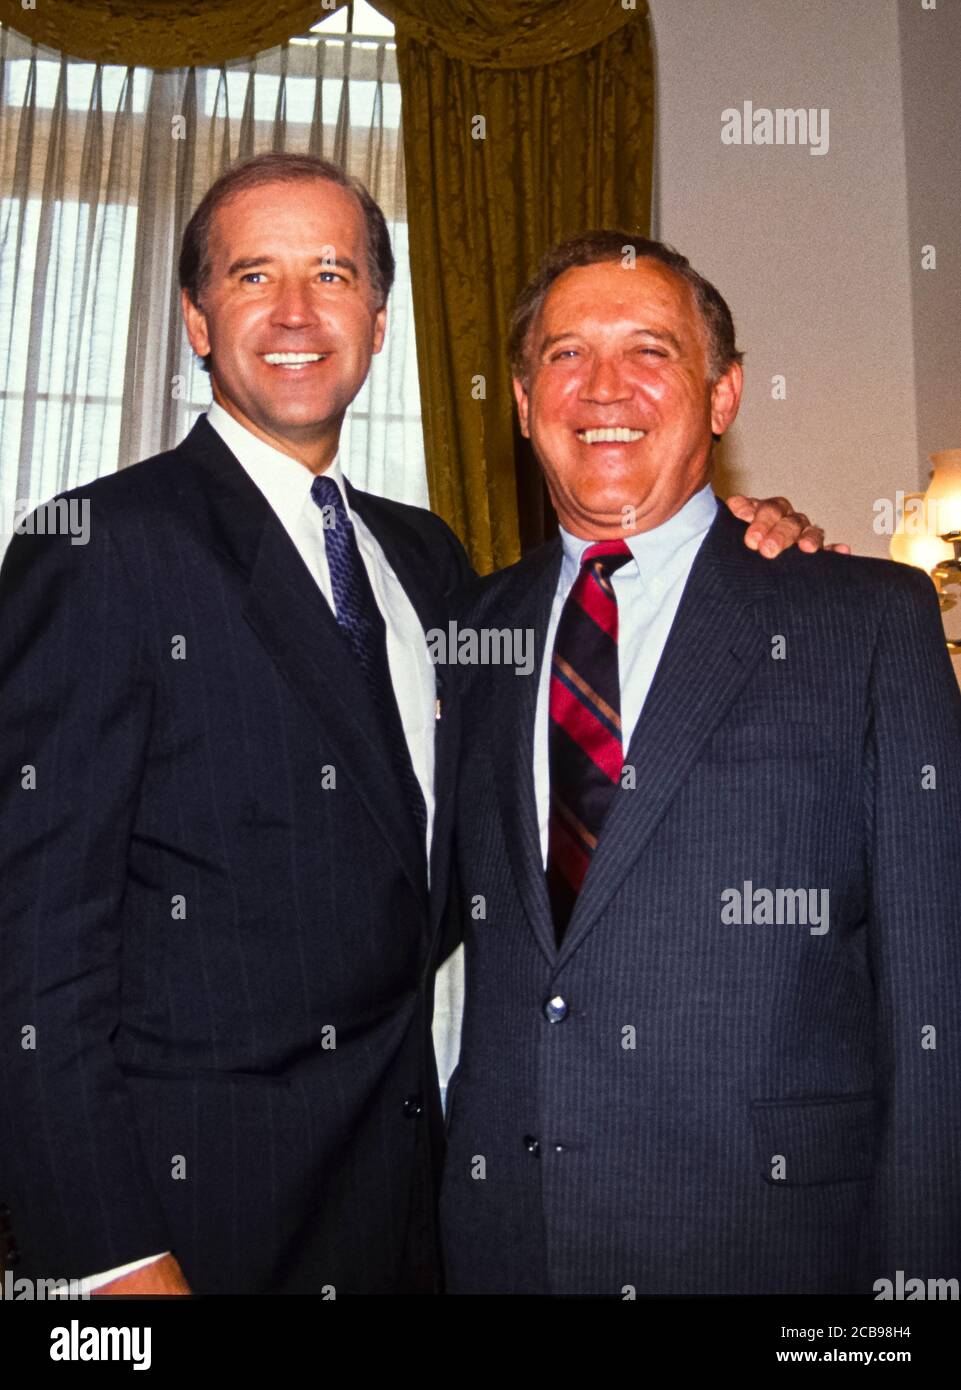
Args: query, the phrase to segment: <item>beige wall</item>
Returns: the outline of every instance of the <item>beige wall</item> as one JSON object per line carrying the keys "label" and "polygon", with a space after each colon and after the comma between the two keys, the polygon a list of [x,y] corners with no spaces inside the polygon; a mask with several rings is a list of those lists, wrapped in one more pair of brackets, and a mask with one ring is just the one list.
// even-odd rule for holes
{"label": "beige wall", "polygon": [[[887,555],[887,540],[874,534],[872,502],[927,480],[925,455],[935,447],[961,446],[961,418],[952,410],[961,373],[957,312],[949,308],[961,293],[961,272],[946,235],[949,209],[957,227],[959,174],[957,75],[961,68],[961,4],[943,0],[936,11],[922,11],[919,0],[650,0],[657,52],[658,102],[656,233],[679,248],[723,291],[734,312],[748,382],[741,414],[720,455],[722,484],[757,494],[784,493],[825,526],[829,539],[846,539],[860,552]],[[829,152],[813,156],[806,147],[723,145],[720,113],[747,100],[765,108],[829,108]],[[936,280],[918,268],[922,240],[942,239]],[[787,399],[771,400],[771,377],[786,375]]]}
{"label": "beige wall", "polygon": [[[909,233],[912,252],[911,275],[918,433],[923,455],[961,445],[961,121],[961,0],[939,0],[936,19],[915,1],[898,3],[905,137]],[[920,248],[935,245],[939,261],[936,272],[921,270]]]}

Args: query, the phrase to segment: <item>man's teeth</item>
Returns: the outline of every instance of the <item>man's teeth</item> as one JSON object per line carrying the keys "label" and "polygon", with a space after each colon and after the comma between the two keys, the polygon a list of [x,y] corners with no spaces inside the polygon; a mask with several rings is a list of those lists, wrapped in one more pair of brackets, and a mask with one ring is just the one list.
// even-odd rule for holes
{"label": "man's teeth", "polygon": [[587,444],[621,442],[634,442],[644,437],[647,431],[635,430],[624,427],[611,427],[576,431],[578,438]]}
{"label": "man's teeth", "polygon": [[270,353],[264,355],[264,359],[268,364],[273,365],[292,367],[301,367],[313,362],[323,360],[326,354],[286,352],[288,353]]}

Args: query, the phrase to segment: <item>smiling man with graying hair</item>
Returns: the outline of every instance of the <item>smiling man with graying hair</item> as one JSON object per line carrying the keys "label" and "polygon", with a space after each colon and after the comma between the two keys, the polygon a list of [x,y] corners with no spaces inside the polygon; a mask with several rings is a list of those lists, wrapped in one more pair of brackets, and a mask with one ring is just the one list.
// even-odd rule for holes
{"label": "smiling man with graying hair", "polygon": [[461,626],[532,628],[540,681],[497,667],[470,669],[463,699],[465,745],[458,791],[456,871],[466,943],[467,992],[460,1063],[448,1091],[448,1148],[440,1212],[450,1292],[584,1295],[867,1294],[904,1271],[923,1280],[961,1271],[961,930],[952,874],[961,809],[961,701],[947,655],[935,591],[926,574],[892,562],[790,551],[768,565],[744,545],[744,529],[710,489],[712,446],[736,417],[743,381],[730,313],[720,294],[669,247],[607,230],[571,240],[551,253],[517,308],[511,350],[521,429],[532,440],[561,526],[560,539],[471,588],[456,614]]}

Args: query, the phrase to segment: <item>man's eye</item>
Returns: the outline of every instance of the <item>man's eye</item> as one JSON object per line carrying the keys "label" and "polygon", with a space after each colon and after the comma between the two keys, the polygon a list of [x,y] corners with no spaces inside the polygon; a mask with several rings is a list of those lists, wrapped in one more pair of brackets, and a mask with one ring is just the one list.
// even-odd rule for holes
{"label": "man's eye", "polygon": [[333,283],[339,281],[343,281],[344,277],[337,272],[330,270],[324,270],[319,273],[321,279],[326,281],[328,283]]}
{"label": "man's eye", "polygon": [[647,347],[643,347],[638,350],[641,355],[649,355],[661,358],[665,358],[667,354],[663,350]]}
{"label": "man's eye", "polygon": [[557,351],[548,359],[551,361],[556,361],[568,358],[574,358],[579,350],[572,348]]}
{"label": "man's eye", "polygon": [[262,272],[248,272],[241,277],[242,282],[250,282],[252,283],[264,277]]}

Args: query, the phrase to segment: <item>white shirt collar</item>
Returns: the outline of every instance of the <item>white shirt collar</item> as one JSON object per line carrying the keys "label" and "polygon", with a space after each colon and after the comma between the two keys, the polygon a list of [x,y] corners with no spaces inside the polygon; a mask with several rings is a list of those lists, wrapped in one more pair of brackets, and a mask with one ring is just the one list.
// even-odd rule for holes
{"label": "white shirt collar", "polygon": [[[215,401],[207,410],[207,420],[238,460],[288,531],[292,527],[310,497],[310,488],[315,476],[300,462],[257,437]],[[350,508],[338,454],[326,470],[326,476],[333,478],[341,493],[349,517]]]}
{"label": "white shirt collar", "polygon": [[[686,557],[686,543],[695,539],[701,540],[713,522],[717,508],[717,499],[709,483],[700,489],[673,515],[656,528],[625,538],[641,575],[645,579],[656,575],[670,565],[674,559]],[[579,571],[583,551],[594,542],[573,535],[560,526],[564,558],[564,571],[574,575]],[[635,568],[629,565],[625,569]]]}

